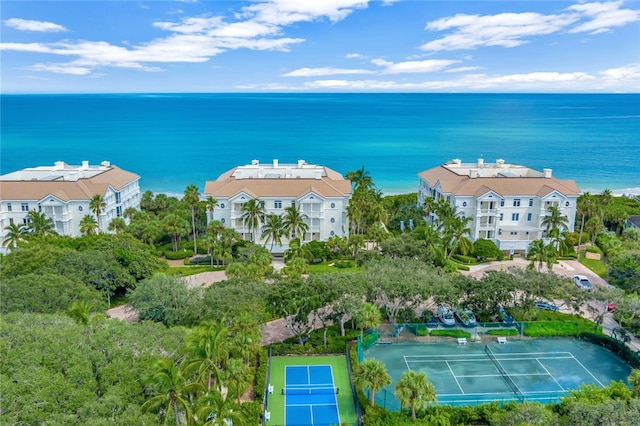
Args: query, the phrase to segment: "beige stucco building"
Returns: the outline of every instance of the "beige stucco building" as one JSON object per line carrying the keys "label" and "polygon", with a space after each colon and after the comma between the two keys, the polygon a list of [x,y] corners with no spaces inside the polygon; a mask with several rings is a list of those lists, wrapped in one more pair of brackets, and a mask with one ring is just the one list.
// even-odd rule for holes
{"label": "beige stucco building", "polygon": [[445,198],[462,215],[473,218],[471,237],[473,241],[480,238],[493,240],[501,250],[509,252],[521,252],[527,250],[532,241],[546,237],[542,223],[551,206],[557,207],[569,220],[568,230],[573,232],[578,198],[580,192],[574,180],[561,180],[553,177],[551,168],[538,171],[525,166],[505,163],[501,158],[492,163],[486,163],[481,159],[474,163],[464,163],[456,159],[442,165],[419,173],[418,203],[422,205],[426,197]]}
{"label": "beige stucco building", "polygon": [[[228,227],[235,230],[248,240],[252,239],[251,231],[243,221],[242,205],[252,199],[256,199],[263,203],[266,214],[284,215],[286,207],[296,204],[306,217],[305,221],[310,228],[305,236],[305,241],[317,240],[323,241],[333,236],[345,236],[348,232],[347,206],[351,195],[351,183],[339,173],[324,166],[307,164],[303,159],[294,164],[280,164],[277,159],[270,163],[264,164],[254,159],[251,164],[236,167],[220,175],[217,180],[206,182],[204,195],[216,198],[220,206],[214,210],[212,220],[220,220]],[[282,246],[274,247],[273,252],[280,253],[287,249],[289,239],[284,237]],[[264,243],[257,232],[256,243]]]}
{"label": "beige stucco building", "polygon": [[40,211],[53,220],[55,230],[59,235],[80,236],[80,220],[86,215],[93,215],[89,205],[91,198],[97,194],[103,196],[106,206],[100,215],[100,231],[106,232],[111,219],[122,216],[124,210],[130,207],[139,208],[140,196],[139,175],[121,169],[105,161],[98,165],[89,165],[89,161],[83,161],[80,166],[72,166],[60,161],[51,166],[43,166],[27,168],[0,176],[0,240],[4,239],[6,233],[5,229],[10,223],[21,224],[26,223],[29,210]]}

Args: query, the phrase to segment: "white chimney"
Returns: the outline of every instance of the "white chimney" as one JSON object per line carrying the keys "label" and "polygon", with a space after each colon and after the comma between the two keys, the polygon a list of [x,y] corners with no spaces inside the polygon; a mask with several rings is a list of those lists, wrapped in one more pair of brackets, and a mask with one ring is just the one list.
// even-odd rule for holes
{"label": "white chimney", "polygon": [[496,168],[500,168],[503,167],[504,163],[505,163],[503,159],[497,159],[495,165],[496,163]]}
{"label": "white chimney", "polygon": [[478,170],[476,169],[470,169],[469,171],[469,175],[471,179],[474,179],[478,177]]}
{"label": "white chimney", "polygon": [[110,166],[110,162],[108,161],[104,161],[100,164],[104,167],[109,168]]}
{"label": "white chimney", "polygon": [[544,178],[551,178],[552,174],[552,169],[546,168],[544,169],[543,170]]}
{"label": "white chimney", "polygon": [[274,159],[273,162],[273,166],[274,170],[276,168],[278,168],[278,159]]}
{"label": "white chimney", "polygon": [[479,158],[477,164],[478,168],[483,168],[484,164],[484,162],[483,158]]}
{"label": "white chimney", "polygon": [[461,164],[461,160],[459,159],[454,159],[453,158],[452,163],[458,166],[462,165]]}
{"label": "white chimney", "polygon": [[56,161],[52,170],[63,170],[64,168],[64,162],[62,161]]}
{"label": "white chimney", "polygon": [[85,161],[87,160],[83,161],[82,160],[82,165],[80,169],[83,170],[87,170],[89,167],[89,161]]}
{"label": "white chimney", "polygon": [[314,176],[316,180],[320,180],[322,177],[322,170],[318,169],[316,169],[315,172],[315,176]]}
{"label": "white chimney", "polygon": [[259,160],[255,159],[254,159],[251,161],[251,165],[258,166],[259,164]]}
{"label": "white chimney", "polygon": [[297,165],[298,163],[298,168],[302,168],[305,164],[305,161],[301,159],[299,161],[298,159]]}

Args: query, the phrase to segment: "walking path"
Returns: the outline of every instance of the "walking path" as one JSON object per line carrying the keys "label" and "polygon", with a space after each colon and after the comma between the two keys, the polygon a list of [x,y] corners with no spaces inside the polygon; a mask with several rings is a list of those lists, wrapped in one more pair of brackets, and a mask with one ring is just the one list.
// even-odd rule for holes
{"label": "walking path", "polygon": [[[587,276],[594,285],[607,285],[609,284],[575,259],[554,264],[552,269],[556,274],[569,277],[578,274]],[[476,265],[470,265],[470,270],[461,272],[465,275],[480,279],[486,271],[496,270],[506,270],[511,267],[524,268],[528,267],[531,262],[521,258],[513,258],[515,259]],[[286,327],[285,319],[277,319],[263,325],[262,334],[262,345],[266,345],[281,342],[288,338],[293,337],[293,333]],[[226,275],[224,271],[211,271],[184,277],[183,280],[188,288],[193,288],[197,286],[208,287],[217,282],[226,280]],[[139,314],[129,306],[125,305],[110,309],[106,312],[109,317],[122,319],[128,322],[139,322]],[[603,332],[611,337],[613,330],[620,327],[611,313],[606,313],[603,319]],[[629,333],[631,339],[627,344],[633,351],[640,351],[640,338]],[[272,261],[275,270],[279,271],[284,265],[281,259]],[[316,322],[316,329],[322,326],[320,322]],[[587,312],[583,312],[583,316],[589,316]]]}

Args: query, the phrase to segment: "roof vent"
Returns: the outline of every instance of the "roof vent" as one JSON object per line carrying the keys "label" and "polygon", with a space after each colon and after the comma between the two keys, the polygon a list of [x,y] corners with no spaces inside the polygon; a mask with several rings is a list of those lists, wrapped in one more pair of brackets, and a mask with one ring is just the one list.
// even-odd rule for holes
{"label": "roof vent", "polygon": [[102,163],[101,161],[101,166],[106,167],[106,168],[110,167],[110,162],[108,161],[103,161]]}
{"label": "roof vent", "polygon": [[544,178],[551,178],[552,176],[552,169],[546,168],[542,170],[544,171],[543,172]]}

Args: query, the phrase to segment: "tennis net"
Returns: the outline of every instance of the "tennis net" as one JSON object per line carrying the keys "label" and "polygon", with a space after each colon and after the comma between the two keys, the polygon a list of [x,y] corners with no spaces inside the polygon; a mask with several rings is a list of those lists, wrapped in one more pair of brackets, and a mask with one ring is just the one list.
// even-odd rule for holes
{"label": "tennis net", "polygon": [[329,394],[339,394],[339,387],[321,387],[305,388],[301,388],[295,387],[297,388],[282,388],[282,395],[306,395]]}
{"label": "tennis net", "polygon": [[524,396],[515,383],[511,378],[506,372],[502,366],[488,346],[489,345],[485,345],[485,351],[498,370],[501,375],[508,385],[512,390],[516,396],[518,400],[522,402],[524,400]]}

